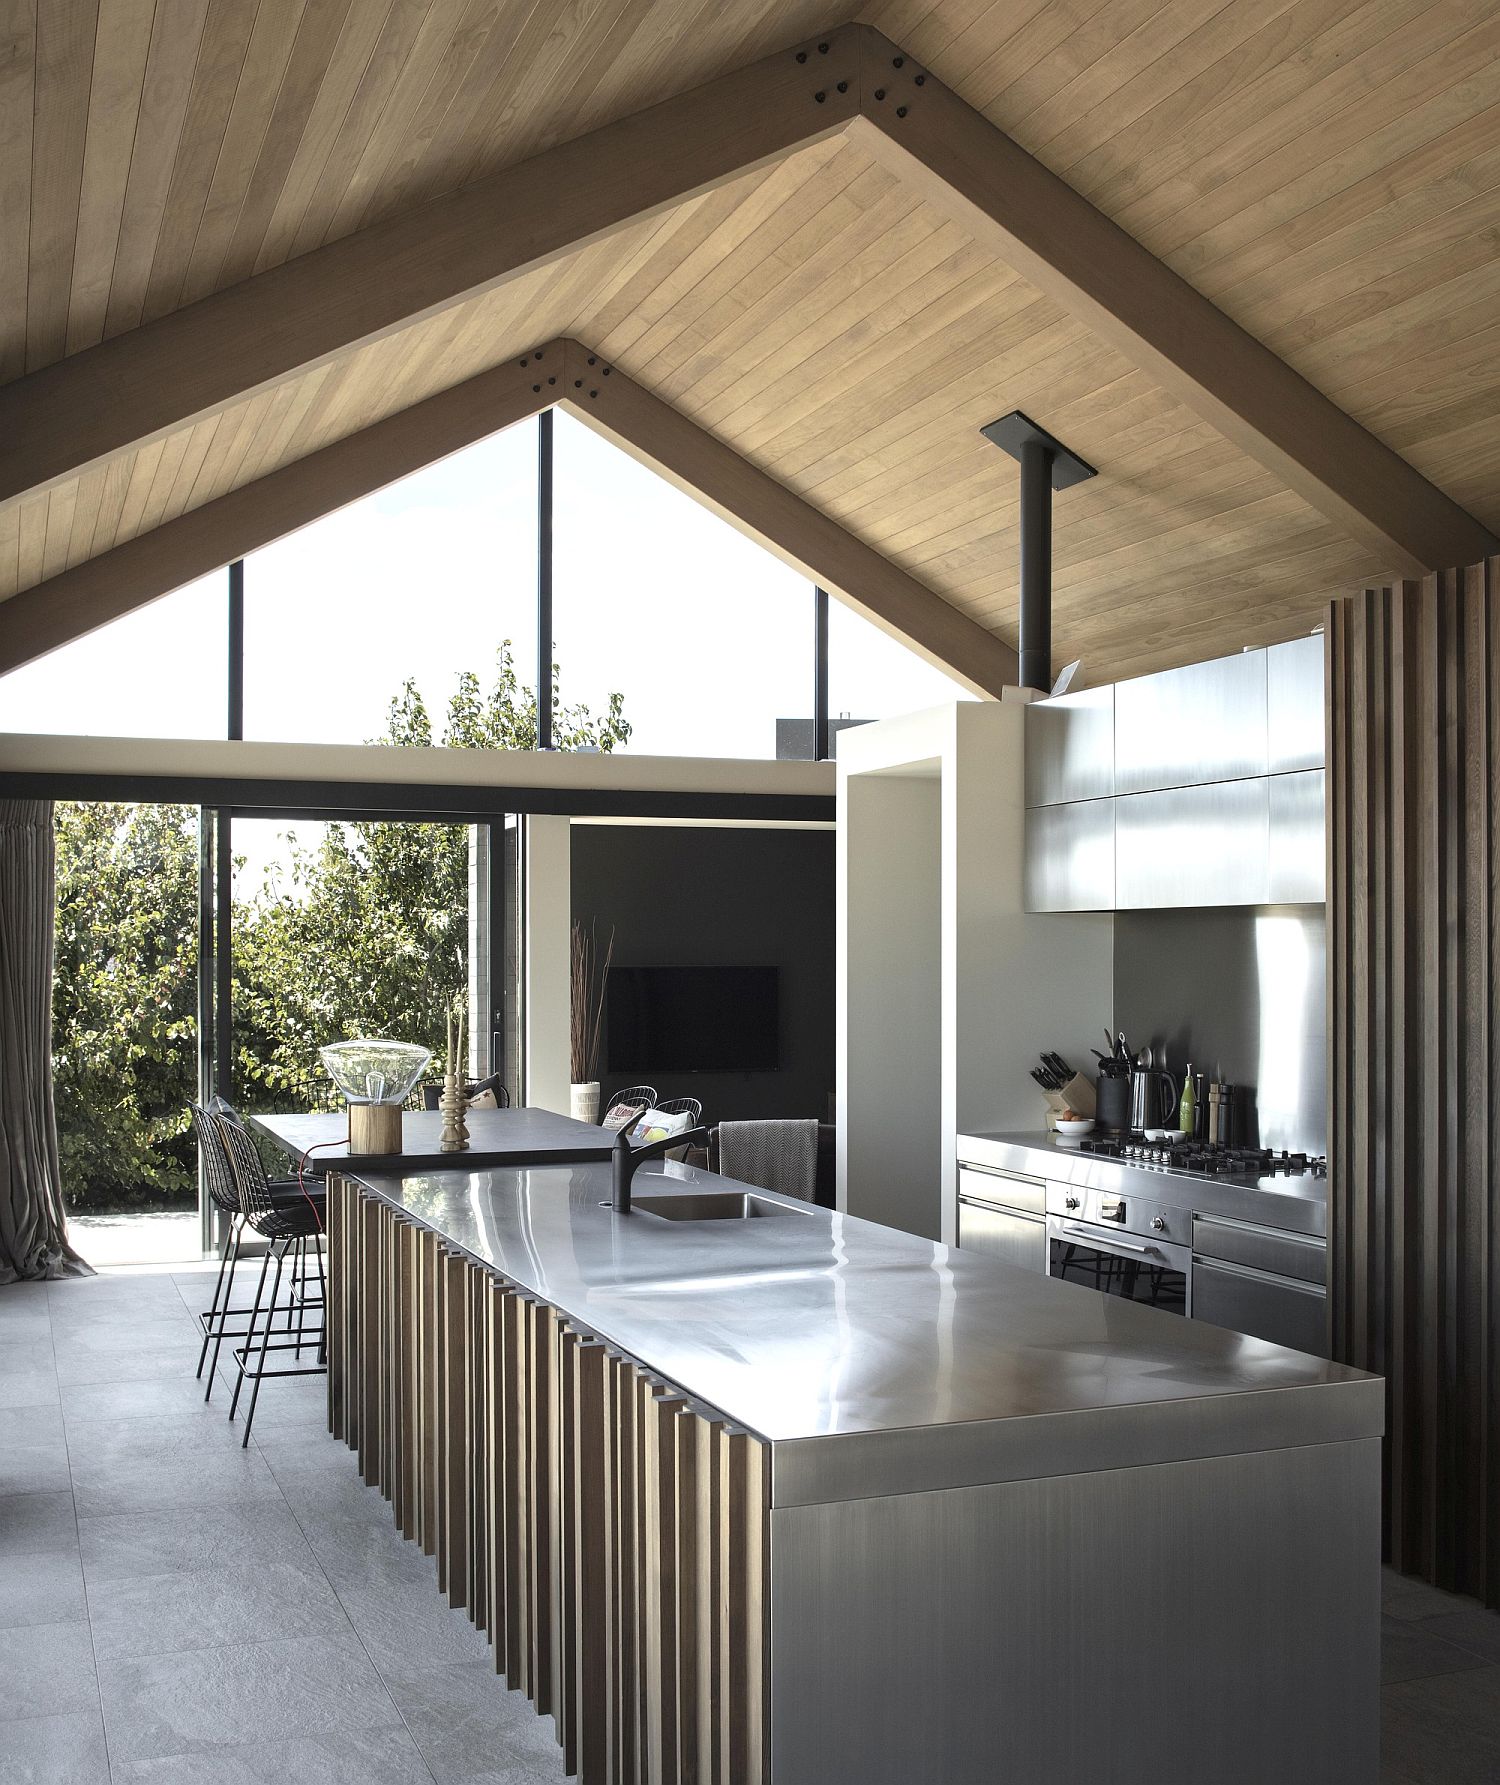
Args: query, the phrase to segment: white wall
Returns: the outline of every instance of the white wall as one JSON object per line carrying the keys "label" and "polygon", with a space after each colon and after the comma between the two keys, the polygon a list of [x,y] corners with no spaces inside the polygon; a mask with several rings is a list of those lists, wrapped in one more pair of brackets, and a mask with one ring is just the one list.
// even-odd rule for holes
{"label": "white wall", "polygon": [[[1027,914],[1022,899],[1024,833],[1023,704],[1007,701],[949,705],[842,733],[839,740],[839,1205],[862,1216],[952,1243],[955,1237],[956,1135],[963,1131],[1041,1131],[1045,1107],[1028,1073],[1042,1050],[1058,1051],[1082,1069],[1111,1019],[1113,926],[1108,914]],[[918,912],[937,907],[936,956],[914,945],[895,981],[883,959],[899,937],[924,935]],[[896,1038],[871,1039],[871,1026],[900,1003],[910,1012],[905,1050]],[[937,1122],[927,1117],[935,1087]]]}
{"label": "white wall", "polygon": [[525,997],[525,1103],[568,1115],[571,1101],[570,1000],[571,857],[569,819],[560,816],[527,816],[523,858]]}

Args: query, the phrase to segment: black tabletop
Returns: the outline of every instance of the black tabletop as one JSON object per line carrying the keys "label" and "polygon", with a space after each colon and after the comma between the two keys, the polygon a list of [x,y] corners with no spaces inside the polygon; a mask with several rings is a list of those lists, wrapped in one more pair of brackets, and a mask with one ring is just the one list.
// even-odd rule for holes
{"label": "black tabletop", "polygon": [[[442,1152],[439,1145],[443,1119],[440,1111],[404,1111],[402,1152],[383,1156],[355,1155],[368,1164],[379,1163],[380,1170],[429,1170],[441,1167],[476,1169],[533,1163],[564,1164],[609,1158],[615,1136],[603,1129],[537,1107],[505,1110],[469,1110],[466,1117],[470,1147],[460,1152]],[[289,1113],[247,1114],[246,1121],[282,1149],[295,1163],[306,1158],[305,1171],[319,1176],[349,1160],[347,1113]]]}

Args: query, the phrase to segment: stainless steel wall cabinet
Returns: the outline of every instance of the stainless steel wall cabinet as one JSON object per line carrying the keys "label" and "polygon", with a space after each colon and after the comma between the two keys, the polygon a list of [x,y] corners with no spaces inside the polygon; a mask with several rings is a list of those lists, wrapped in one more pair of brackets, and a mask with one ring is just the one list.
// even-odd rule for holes
{"label": "stainless steel wall cabinet", "polygon": [[1320,634],[1270,647],[1267,652],[1267,706],[1268,766],[1272,773],[1321,768],[1325,763],[1324,704],[1324,640]]}
{"label": "stainless steel wall cabinet", "polygon": [[1121,797],[1116,802],[1116,910],[1267,903],[1269,808],[1268,780],[1263,777]]}
{"label": "stainless steel wall cabinet", "polygon": [[1326,891],[1325,810],[1325,771],[1320,768],[1302,772],[1272,775],[1269,779],[1269,841],[1267,901],[1274,904],[1322,902]]}
{"label": "stainless steel wall cabinet", "polygon": [[1115,687],[1115,793],[1123,794],[1264,775],[1268,770],[1267,735],[1267,660],[1265,651],[1254,651],[1122,682]]}
{"label": "stainless steel wall cabinet", "polygon": [[1025,814],[1024,906],[1029,911],[1106,911],[1114,908],[1116,871],[1115,818],[1116,800],[1097,799],[1029,808]]}
{"label": "stainless steel wall cabinet", "polygon": [[1025,714],[1025,802],[1028,807],[1111,797],[1116,790],[1114,765],[1115,688],[1109,684],[1029,705]]}

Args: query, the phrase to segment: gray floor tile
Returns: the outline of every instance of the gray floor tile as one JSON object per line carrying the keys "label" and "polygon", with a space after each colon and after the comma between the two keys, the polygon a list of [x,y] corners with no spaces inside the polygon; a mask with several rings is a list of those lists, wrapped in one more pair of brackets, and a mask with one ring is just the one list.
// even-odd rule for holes
{"label": "gray floor tile", "polygon": [[55,1368],[50,1360],[43,1366],[0,1374],[0,1409],[19,1409],[59,1405],[59,1390]]}
{"label": "gray floor tile", "polygon": [[87,1612],[82,1571],[76,1545],[61,1550],[8,1557],[0,1561],[0,1629],[13,1629],[44,1624],[76,1622],[86,1618]]}
{"label": "gray floor tile", "polygon": [[204,1753],[258,1743],[273,1729],[286,1737],[315,1735],[338,1736],[399,1726],[400,1715],[353,1632],[152,1657],[101,1661],[99,1679],[112,1763]]}
{"label": "gray floor tile", "polygon": [[111,1785],[102,1721],[97,1704],[91,1709],[5,1722],[0,1739],[0,1785]]}
{"label": "gray floor tile", "polygon": [[4,1339],[0,1344],[0,1379],[16,1376],[25,1376],[39,1371],[44,1372],[52,1368],[54,1363],[53,1340],[50,1332]]}
{"label": "gray floor tile", "polygon": [[68,1426],[74,1497],[80,1517],[177,1507],[203,1512],[221,1505],[281,1499],[275,1480],[257,1450],[240,1448],[241,1427],[227,1422],[192,1418],[167,1420],[76,1421]]}
{"label": "gray floor tile", "polygon": [[241,1505],[219,1505],[205,1516],[187,1519],[176,1509],[141,1511],[79,1519],[78,1528],[84,1574],[90,1590],[137,1578],[237,1568],[248,1564],[285,1565],[316,1571],[317,1562],[295,1517],[285,1504],[270,1501]]}
{"label": "gray floor tile", "polygon": [[53,1323],[52,1340],[60,1365],[65,1357],[106,1355],[117,1356],[123,1353],[163,1350],[193,1341],[194,1329],[183,1308],[173,1316],[164,1318],[134,1313],[127,1319],[92,1320],[69,1323],[58,1321]]}
{"label": "gray floor tile", "polygon": [[97,1711],[99,1704],[88,1624],[76,1622],[34,1626],[0,1632],[0,1726],[12,1718],[46,1717],[77,1711]]}
{"label": "gray floor tile", "polygon": [[1382,1608],[1385,1615],[1401,1619],[1419,1619],[1451,1612],[1454,1608],[1454,1596],[1422,1581],[1401,1575],[1387,1567],[1382,1569]]}
{"label": "gray floor tile", "polygon": [[1411,1623],[1387,1617],[1382,1619],[1382,1683],[1389,1684],[1485,1666],[1484,1660],[1470,1651],[1431,1633],[1425,1622]]}
{"label": "gray floor tile", "polygon": [[195,1572],[135,1577],[90,1587],[89,1610],[97,1659],[150,1656],[230,1644],[236,1645],[346,1631],[349,1625],[342,1606],[309,1552],[304,1564],[259,1561]]}
{"label": "gray floor tile", "polygon": [[[49,1442],[0,1444],[0,1496],[66,1491],[70,1485],[68,1449],[60,1438]],[[34,1410],[44,1417],[55,1410],[43,1407]]]}
{"label": "gray floor tile", "polygon": [[431,1775],[405,1728],[393,1728],[268,1741],[207,1754],[197,1753],[124,1763],[114,1769],[114,1785],[286,1785],[287,1780],[299,1785],[432,1785]]}
{"label": "gray floor tile", "polygon": [[75,1510],[71,1491],[0,1497],[0,1561],[10,1557],[77,1547],[77,1538]]}
{"label": "gray floor tile", "polygon": [[403,1584],[425,1586],[436,1596],[436,1563],[415,1544],[405,1540],[391,1519],[388,1505],[383,1518],[352,1517],[333,1512],[300,1512],[299,1523],[320,1564],[337,1591]]}
{"label": "gray floor tile", "polygon": [[0,1458],[9,1447],[63,1441],[65,1434],[61,1407],[44,1407],[33,1408],[0,1409]]}
{"label": "gray floor tile", "polygon": [[194,1377],[197,1365],[197,1349],[190,1329],[185,1328],[183,1340],[167,1348],[125,1351],[119,1353],[61,1350],[56,1365],[57,1380],[61,1383],[131,1382]]}
{"label": "gray floor tile", "polygon": [[378,1667],[401,1666],[416,1654],[436,1663],[478,1660],[488,1662],[490,1647],[465,1614],[450,1609],[437,1590],[434,1578],[399,1580],[372,1585],[341,1584],[335,1589],[349,1619]]}
{"label": "gray floor tile", "polygon": [[1500,1775],[1500,1666],[1483,1668],[1389,1686],[1382,1694],[1382,1779],[1386,1785],[1492,1785]]}
{"label": "gray floor tile", "polygon": [[14,1309],[33,1304],[47,1305],[48,1285],[44,1280],[27,1279],[0,1285],[0,1310]]}
{"label": "gray floor tile", "polygon": [[418,1746],[439,1785],[475,1785],[479,1782],[545,1779],[563,1780],[562,1760],[551,1718],[539,1718],[522,1694],[511,1692],[487,1661],[425,1667],[409,1662],[387,1674],[387,1683]]}
{"label": "gray floor tile", "polygon": [[1493,1663],[1500,1663],[1500,1614],[1474,1607],[1422,1620],[1420,1629],[1457,1645]]}
{"label": "gray floor tile", "polygon": [[23,1341],[51,1341],[51,1324],[45,1301],[36,1303],[22,1303],[8,1308],[4,1302],[0,1302],[0,1347]]}
{"label": "gray floor tile", "polygon": [[222,1377],[210,1403],[203,1400],[207,1379],[198,1380],[189,1372],[180,1372],[172,1376],[156,1379],[61,1384],[61,1412],[67,1421],[148,1418],[224,1417],[228,1405]]}

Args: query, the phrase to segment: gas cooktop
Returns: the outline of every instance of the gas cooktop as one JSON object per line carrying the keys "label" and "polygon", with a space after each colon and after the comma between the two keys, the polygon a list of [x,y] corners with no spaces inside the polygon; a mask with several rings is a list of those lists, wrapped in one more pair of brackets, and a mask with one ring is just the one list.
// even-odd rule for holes
{"label": "gas cooktop", "polygon": [[1326,1178],[1328,1164],[1324,1156],[1268,1149],[1214,1146],[1202,1141],[1152,1142],[1136,1136],[1096,1135],[1082,1139],[1077,1150],[1097,1157],[1160,1167],[1181,1173],[1211,1177],[1232,1176],[1255,1179],[1309,1174]]}

